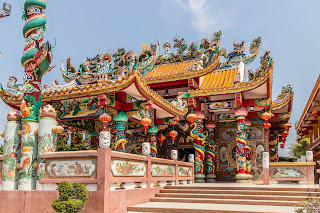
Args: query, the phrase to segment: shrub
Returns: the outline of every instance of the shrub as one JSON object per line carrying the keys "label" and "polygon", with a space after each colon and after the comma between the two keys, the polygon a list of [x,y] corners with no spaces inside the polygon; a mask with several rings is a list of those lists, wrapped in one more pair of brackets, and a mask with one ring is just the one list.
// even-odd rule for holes
{"label": "shrub", "polygon": [[312,213],[319,212],[320,210],[320,199],[312,198],[314,199],[309,199],[305,201],[297,203],[295,210],[295,213]]}
{"label": "shrub", "polygon": [[290,154],[293,156],[298,159],[299,158],[304,155],[306,155],[306,148],[309,144],[309,138],[304,137],[299,141],[301,142],[292,145],[291,147]]}
{"label": "shrub", "polygon": [[57,200],[53,201],[52,206],[55,211],[59,213],[75,213],[79,212],[83,208],[85,204],[88,199],[88,193],[86,188],[83,184],[77,183],[70,183],[66,181],[64,181],[59,184],[58,189],[59,193],[59,197]]}

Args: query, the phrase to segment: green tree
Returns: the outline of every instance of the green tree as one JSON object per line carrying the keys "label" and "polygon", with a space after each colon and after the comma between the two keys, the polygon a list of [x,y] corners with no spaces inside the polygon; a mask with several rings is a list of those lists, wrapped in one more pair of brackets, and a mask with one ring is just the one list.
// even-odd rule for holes
{"label": "green tree", "polygon": [[310,144],[309,142],[309,138],[303,137],[300,141],[299,143],[296,143],[291,146],[290,150],[290,154],[296,158],[298,159],[299,158],[302,156],[306,155],[306,147]]}
{"label": "green tree", "polygon": [[79,212],[83,208],[85,204],[88,199],[88,192],[86,188],[83,184],[79,183],[70,183],[66,181],[64,181],[59,184],[58,189],[59,193],[59,197],[57,200],[53,201],[52,206],[55,211],[59,213],[75,213]]}

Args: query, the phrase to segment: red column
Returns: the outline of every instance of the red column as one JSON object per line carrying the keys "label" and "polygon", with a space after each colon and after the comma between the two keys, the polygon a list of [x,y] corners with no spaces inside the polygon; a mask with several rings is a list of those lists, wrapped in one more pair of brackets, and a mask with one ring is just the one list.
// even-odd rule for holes
{"label": "red column", "polygon": [[246,172],[246,158],[245,153],[247,134],[245,128],[245,117],[247,116],[248,112],[245,107],[240,107],[236,109],[234,113],[236,117],[237,123],[236,137],[237,145],[236,149],[237,161],[237,173],[236,177],[237,181],[236,182],[242,183],[247,182],[248,175],[247,177]]}

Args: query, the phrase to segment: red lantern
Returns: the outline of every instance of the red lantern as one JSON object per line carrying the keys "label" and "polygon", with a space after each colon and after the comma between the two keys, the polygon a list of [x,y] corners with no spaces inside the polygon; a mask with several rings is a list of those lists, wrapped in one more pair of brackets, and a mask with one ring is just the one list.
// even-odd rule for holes
{"label": "red lantern", "polygon": [[158,136],[158,139],[160,143],[160,147],[162,147],[163,142],[166,138],[165,135],[162,134]]}
{"label": "red lantern", "polygon": [[103,113],[103,114],[99,116],[99,120],[103,123],[103,130],[107,130],[106,129],[108,125],[108,122],[110,122],[112,118],[109,114],[105,113]]}
{"label": "red lantern", "polygon": [[309,126],[310,126],[314,123],[312,121],[308,121],[305,123]]}
{"label": "red lantern", "polygon": [[302,133],[300,133],[299,136],[302,137],[305,135]]}
{"label": "red lantern", "polygon": [[285,123],[287,124],[284,124],[284,128],[287,130],[291,128],[292,126],[293,125],[289,123]]}
{"label": "red lantern", "polygon": [[318,113],[317,109],[316,111],[315,109],[313,112],[312,110],[312,115],[313,115],[315,119],[317,119]]}
{"label": "red lantern", "polygon": [[191,124],[191,126],[194,122],[195,121],[199,118],[198,117],[197,115],[192,113],[193,114],[189,114],[187,117],[187,119]]}
{"label": "red lantern", "polygon": [[284,142],[282,143],[286,142],[286,138],[282,138],[281,141],[282,142]]}
{"label": "red lantern", "polygon": [[283,137],[287,137],[289,133],[288,131],[284,131],[283,133]]}
{"label": "red lantern", "polygon": [[281,143],[280,146],[281,149],[283,149],[285,145],[284,143]]}
{"label": "red lantern", "polygon": [[303,128],[302,131],[303,133],[308,134],[308,129],[307,128]]}
{"label": "red lantern", "polygon": [[178,132],[174,130],[173,130],[168,134],[170,135],[172,140],[172,144],[174,144],[174,141],[176,137],[178,134]]}
{"label": "red lantern", "polygon": [[264,123],[263,126],[267,131],[271,126],[271,124],[269,123]]}
{"label": "red lantern", "polygon": [[142,126],[143,124],[143,129],[145,130],[145,134],[147,134],[147,130],[149,125],[151,124],[151,120],[148,118],[143,118],[140,123],[141,123]]}

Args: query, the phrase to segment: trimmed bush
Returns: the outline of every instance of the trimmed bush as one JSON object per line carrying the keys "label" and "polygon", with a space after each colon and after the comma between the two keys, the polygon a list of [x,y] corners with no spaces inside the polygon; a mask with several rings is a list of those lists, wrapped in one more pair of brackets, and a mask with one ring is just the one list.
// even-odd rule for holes
{"label": "trimmed bush", "polygon": [[83,208],[85,204],[88,199],[88,193],[86,188],[83,184],[79,183],[70,183],[66,181],[59,183],[58,189],[59,193],[59,197],[57,200],[53,201],[52,206],[55,211],[59,213],[75,213],[79,212]]}

